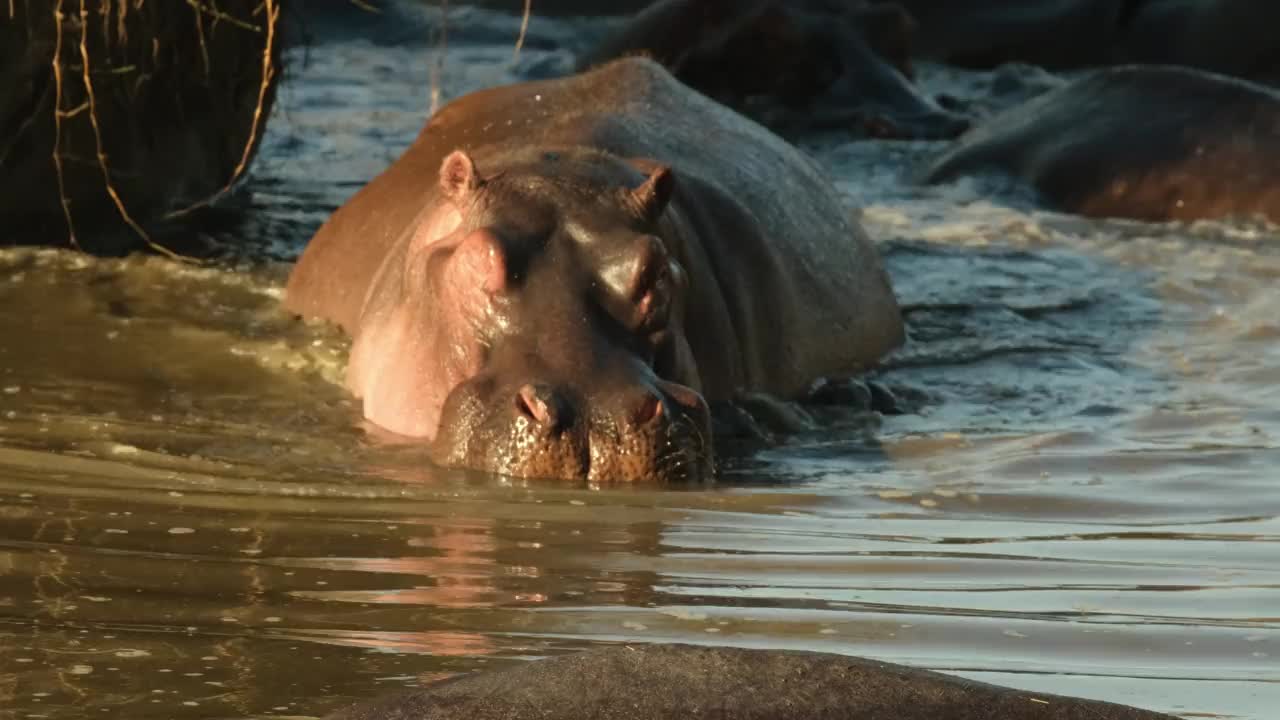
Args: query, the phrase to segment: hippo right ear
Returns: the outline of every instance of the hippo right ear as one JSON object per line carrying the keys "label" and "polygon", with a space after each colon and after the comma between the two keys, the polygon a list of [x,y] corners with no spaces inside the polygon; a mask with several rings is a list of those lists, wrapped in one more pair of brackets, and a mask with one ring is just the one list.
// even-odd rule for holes
{"label": "hippo right ear", "polygon": [[674,175],[670,168],[654,163],[651,167],[649,176],[640,186],[630,191],[632,201],[642,218],[649,222],[656,222],[661,216],[670,200],[674,189],[675,179]]}
{"label": "hippo right ear", "polygon": [[441,166],[439,180],[442,191],[448,198],[456,203],[464,200],[484,183],[478,172],[472,159],[465,151],[455,150],[446,157]]}

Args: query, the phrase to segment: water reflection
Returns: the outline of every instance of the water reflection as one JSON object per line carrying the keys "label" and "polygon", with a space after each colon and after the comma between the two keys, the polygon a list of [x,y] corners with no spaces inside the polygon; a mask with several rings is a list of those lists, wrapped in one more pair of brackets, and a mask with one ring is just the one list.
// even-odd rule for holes
{"label": "water reflection", "polygon": [[[381,687],[483,667],[490,661],[557,653],[598,642],[675,640],[854,652],[960,671],[1069,675],[1065,688],[1092,677],[1151,678],[1153,686],[1201,678],[1253,688],[1259,703],[1274,680],[1275,618],[1264,613],[1280,584],[1272,553],[1280,528],[1275,519],[1240,519],[1212,527],[1156,526],[1141,532],[1099,521],[1020,519],[1016,511],[990,510],[985,518],[922,516],[864,487],[857,518],[803,492],[601,493],[458,478],[434,487],[406,483],[401,500],[289,497],[287,488],[269,489],[248,508],[242,497],[98,498],[5,494],[1,595],[5,598],[4,646],[21,649],[0,659],[0,672],[24,707],[50,707],[52,717],[76,717],[85,702],[96,708],[153,706],[155,717],[266,716],[288,707],[310,714]],[[1188,709],[1208,710],[1213,693]],[[1248,718],[1247,693],[1234,700]]]}

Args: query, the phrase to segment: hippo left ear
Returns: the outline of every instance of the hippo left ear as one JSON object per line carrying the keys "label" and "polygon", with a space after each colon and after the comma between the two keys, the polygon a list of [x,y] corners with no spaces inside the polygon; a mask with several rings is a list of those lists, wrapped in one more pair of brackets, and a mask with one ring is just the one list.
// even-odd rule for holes
{"label": "hippo left ear", "polygon": [[670,200],[674,189],[675,179],[673,172],[668,167],[660,165],[654,165],[648,178],[638,187],[630,191],[631,198],[642,219],[648,222],[655,222],[662,214]]}
{"label": "hippo left ear", "polygon": [[447,197],[456,202],[464,199],[470,195],[483,184],[482,180],[471,157],[464,150],[455,150],[446,157],[441,166],[439,181],[442,190]]}

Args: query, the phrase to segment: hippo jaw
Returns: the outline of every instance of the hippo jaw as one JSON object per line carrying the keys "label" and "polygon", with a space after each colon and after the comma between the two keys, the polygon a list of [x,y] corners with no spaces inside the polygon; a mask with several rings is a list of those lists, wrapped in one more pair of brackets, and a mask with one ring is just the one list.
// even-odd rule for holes
{"label": "hippo jaw", "polygon": [[685,386],[662,380],[639,384],[632,382],[585,397],[577,389],[584,384],[579,378],[574,384],[537,381],[514,387],[485,375],[455,389],[446,405],[440,431],[431,447],[434,460],[443,465],[478,469],[516,477],[581,480],[595,486],[625,483],[684,483],[710,480],[714,472],[708,407],[700,395]]}
{"label": "hippo jaw", "polygon": [[[440,176],[442,200],[388,256],[370,288],[354,337],[347,385],[362,399],[365,418],[391,432],[427,442],[437,463],[523,477],[560,478],[594,483],[702,481],[713,475],[709,416],[681,324],[687,282],[682,268],[654,231],[672,192],[673,177],[667,168],[649,165],[646,179],[631,164],[608,156],[560,162],[559,153],[482,180],[470,156],[457,151],[444,160]],[[592,164],[589,180],[556,181],[582,163]]]}

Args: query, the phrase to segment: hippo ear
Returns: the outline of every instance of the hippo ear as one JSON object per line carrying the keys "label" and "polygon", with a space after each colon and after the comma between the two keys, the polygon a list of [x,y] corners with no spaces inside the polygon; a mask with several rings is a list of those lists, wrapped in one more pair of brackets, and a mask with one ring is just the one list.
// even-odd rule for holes
{"label": "hippo ear", "polygon": [[461,201],[467,197],[483,184],[472,159],[465,151],[455,150],[446,157],[441,166],[439,182],[442,190],[447,197],[454,201]]}
{"label": "hippo ear", "polygon": [[670,200],[674,189],[675,179],[673,172],[667,166],[655,165],[646,180],[638,187],[630,191],[631,198],[642,219],[649,222],[655,222],[662,214]]}

